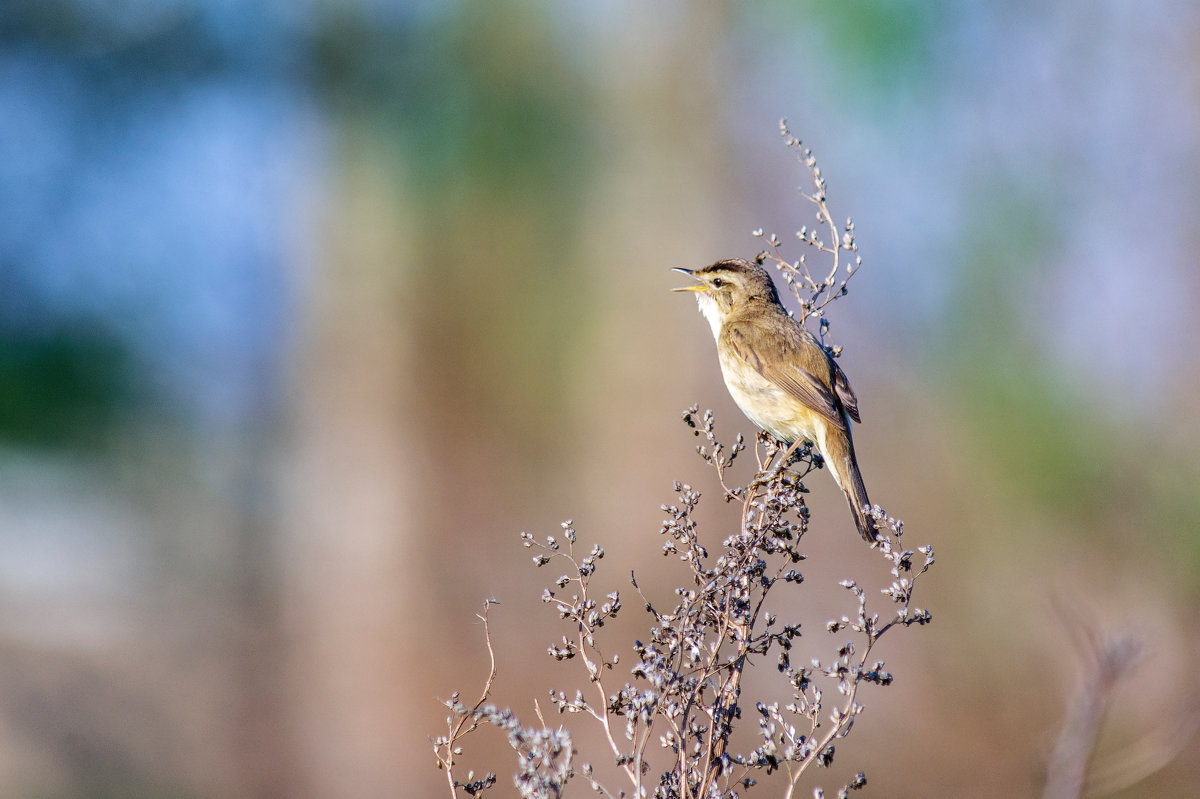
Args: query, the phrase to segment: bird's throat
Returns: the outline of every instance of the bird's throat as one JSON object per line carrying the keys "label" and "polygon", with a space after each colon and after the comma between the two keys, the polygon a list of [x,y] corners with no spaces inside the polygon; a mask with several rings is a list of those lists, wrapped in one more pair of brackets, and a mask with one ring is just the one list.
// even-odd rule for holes
{"label": "bird's throat", "polygon": [[715,339],[719,338],[722,323],[726,315],[725,310],[720,307],[718,299],[710,294],[704,293],[698,293],[696,297],[699,309],[702,314],[710,325]]}

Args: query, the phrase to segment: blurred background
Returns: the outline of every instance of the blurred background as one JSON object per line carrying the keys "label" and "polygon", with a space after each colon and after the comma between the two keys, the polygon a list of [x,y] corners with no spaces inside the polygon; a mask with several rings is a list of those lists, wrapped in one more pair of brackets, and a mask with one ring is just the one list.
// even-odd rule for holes
{"label": "blurred background", "polygon": [[[494,699],[533,721],[533,699],[579,678],[543,653],[560,634],[538,595],[555,574],[534,571],[517,533],[552,534],[564,518],[608,550],[597,584],[625,590],[628,619],[612,640],[626,651],[641,624],[628,573],[665,602],[682,570],[659,554],[661,510],[677,478],[706,490],[707,535],[718,541],[731,520],[678,412],[694,402],[714,409],[724,438],[752,431],[722,387],[709,329],[668,268],[756,254],[755,227],[779,234],[793,259],[814,209],[797,194],[809,179],[777,133],[781,116],[819,158],[835,218],[854,217],[864,268],[829,314],[864,416],[855,436],[871,497],[906,522],[908,545],[933,543],[939,559],[918,596],[935,621],[881,644],[896,685],[866,695],[867,710],[832,770],[813,776],[830,791],[864,768],[874,797],[1036,795],[1080,672],[1079,629],[1140,637],[1144,657],[1113,694],[1093,759],[1095,796],[1187,795],[1200,789],[1195,678],[1200,601],[1200,320],[1200,7],[1186,0],[949,3],[944,0],[664,3],[509,0],[6,0],[0,10],[0,794],[17,797],[359,797],[447,795],[428,740],[445,729],[440,698],[479,691],[488,665],[477,613],[489,596],[500,673]],[[861,546],[833,481],[813,475],[810,578],[886,580],[880,558]],[[512,759],[497,733],[467,739],[469,764],[501,773],[495,795],[511,795]],[[814,656],[830,648],[814,617]]]}

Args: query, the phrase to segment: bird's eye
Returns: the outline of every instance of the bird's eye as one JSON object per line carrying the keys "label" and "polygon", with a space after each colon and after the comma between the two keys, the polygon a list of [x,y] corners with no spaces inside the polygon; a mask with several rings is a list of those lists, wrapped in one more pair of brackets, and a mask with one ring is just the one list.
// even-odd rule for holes
{"label": "bird's eye", "polygon": [[718,277],[712,280],[713,287],[719,288],[724,285],[725,281],[722,278]]}

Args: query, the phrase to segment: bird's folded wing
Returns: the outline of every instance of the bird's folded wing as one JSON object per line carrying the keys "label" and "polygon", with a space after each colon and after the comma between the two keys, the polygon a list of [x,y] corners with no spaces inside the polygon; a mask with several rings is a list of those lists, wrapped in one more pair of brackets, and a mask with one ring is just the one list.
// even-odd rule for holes
{"label": "bird's folded wing", "polygon": [[737,356],[767,380],[837,427],[843,427],[845,423],[837,407],[837,401],[830,389],[811,373],[796,363],[798,359],[785,352],[773,353],[774,358],[757,351],[751,339],[733,325],[727,328],[727,340]]}
{"label": "bird's folded wing", "polygon": [[832,362],[834,378],[834,391],[847,415],[856,423],[861,422],[856,396],[845,375],[836,362]]}

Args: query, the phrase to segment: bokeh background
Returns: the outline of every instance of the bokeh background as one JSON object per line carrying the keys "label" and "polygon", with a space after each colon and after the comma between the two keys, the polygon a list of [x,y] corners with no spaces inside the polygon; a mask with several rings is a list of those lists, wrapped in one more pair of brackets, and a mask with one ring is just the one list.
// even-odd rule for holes
{"label": "bokeh background", "polygon": [[[694,402],[714,409],[725,437],[750,430],[721,385],[708,328],[667,268],[756,253],[755,227],[779,233],[793,258],[813,210],[796,192],[808,179],[777,133],[781,116],[819,157],[835,217],[854,217],[864,268],[829,314],[864,415],[855,437],[871,495],[939,554],[920,596],[935,620],[882,646],[897,684],[875,694],[833,771],[815,776],[830,790],[863,767],[875,797],[1036,795],[1079,672],[1079,629],[1140,636],[1145,655],[1113,695],[1095,756],[1098,795],[1188,795],[1200,789],[1195,676],[1200,602],[1200,321],[1200,7],[1188,0],[681,2],[310,0],[6,0],[0,8],[0,794],[17,797],[361,797],[446,795],[428,740],[445,727],[439,697],[477,691],[487,670],[478,610],[489,596],[500,671],[496,700],[533,720],[532,698],[573,680],[543,652],[560,633],[537,597],[552,574],[534,572],[517,533],[552,534],[565,517],[609,552],[599,580],[627,592],[629,571],[664,598],[680,572],[659,554],[658,524],[674,478],[705,488],[710,537],[729,522],[678,412]],[[860,546],[840,496],[815,474],[810,578],[885,577],[877,557]],[[503,740],[470,738],[472,765],[501,772],[497,795],[512,795]]]}

